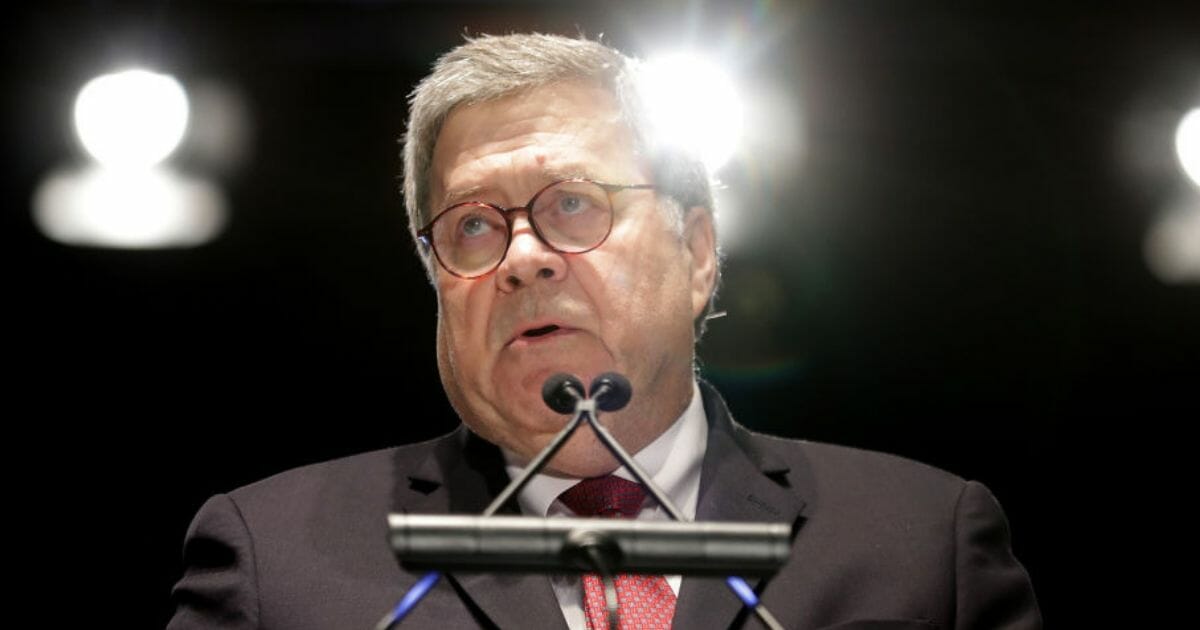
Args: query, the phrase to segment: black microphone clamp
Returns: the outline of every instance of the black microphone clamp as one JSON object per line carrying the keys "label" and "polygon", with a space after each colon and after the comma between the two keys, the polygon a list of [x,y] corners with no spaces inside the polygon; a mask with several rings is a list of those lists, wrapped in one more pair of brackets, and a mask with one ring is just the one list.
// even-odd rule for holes
{"label": "black microphone clamp", "polygon": [[628,404],[632,396],[632,387],[628,379],[619,373],[607,372],[601,374],[594,379],[589,390],[591,398],[595,400],[600,411],[609,412],[620,410]]}
{"label": "black microphone clamp", "polygon": [[579,410],[611,412],[624,408],[632,398],[632,386],[626,377],[616,372],[606,372],[599,375],[593,380],[585,399],[582,382],[573,375],[562,373],[554,374],[544,382],[542,390],[543,400],[548,407],[561,414],[572,414]]}
{"label": "black microphone clamp", "polygon": [[585,397],[582,382],[575,376],[564,373],[557,373],[548,378],[544,383],[542,389],[543,400],[548,407],[561,414],[570,414],[575,411],[577,403],[583,401]]}

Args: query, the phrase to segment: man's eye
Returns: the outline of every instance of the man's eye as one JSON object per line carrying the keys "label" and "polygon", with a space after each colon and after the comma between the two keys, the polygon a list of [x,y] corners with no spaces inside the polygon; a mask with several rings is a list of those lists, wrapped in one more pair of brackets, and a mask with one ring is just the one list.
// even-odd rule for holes
{"label": "man's eye", "polygon": [[467,217],[460,223],[460,230],[463,235],[470,238],[478,237],[487,234],[493,227],[482,217],[476,215]]}
{"label": "man's eye", "polygon": [[583,196],[575,195],[564,195],[559,200],[558,204],[560,212],[567,215],[574,215],[582,213],[588,210],[592,205],[589,199]]}

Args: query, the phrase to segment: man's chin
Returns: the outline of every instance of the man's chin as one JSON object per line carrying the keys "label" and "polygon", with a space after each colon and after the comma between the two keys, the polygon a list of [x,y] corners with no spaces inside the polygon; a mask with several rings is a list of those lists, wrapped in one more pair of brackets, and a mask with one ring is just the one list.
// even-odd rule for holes
{"label": "man's chin", "polygon": [[[620,463],[602,444],[587,425],[583,424],[545,465],[539,472],[561,477],[582,478],[602,476],[610,473],[620,467]],[[509,454],[509,462],[525,467],[543,451],[553,438],[548,434],[542,442],[512,444],[504,447]]]}

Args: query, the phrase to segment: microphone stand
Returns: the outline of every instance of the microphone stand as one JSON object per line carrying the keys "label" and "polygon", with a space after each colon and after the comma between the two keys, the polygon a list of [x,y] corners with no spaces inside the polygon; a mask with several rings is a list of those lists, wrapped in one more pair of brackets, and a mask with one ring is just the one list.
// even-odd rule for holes
{"label": "microphone stand", "polygon": [[[400,547],[406,547],[412,556],[422,555],[433,564],[436,553],[420,548],[422,554],[411,553],[419,545],[416,535],[405,538],[407,533],[426,534],[420,543],[433,542],[444,556],[478,556],[479,538],[491,533],[478,525],[482,519],[501,520],[494,515],[531,480],[585,421],[604,445],[678,524],[690,523],[650,476],[598,421],[598,411],[614,411],[626,406],[631,392],[629,382],[620,374],[606,373],[593,380],[591,398],[584,398],[581,384],[576,378],[560,374],[547,379],[542,395],[554,410],[564,412],[573,408],[573,417],[543,450],[501,492],[478,517],[459,517],[389,514],[393,548],[400,554]],[[559,555],[569,556],[601,575],[604,585],[609,630],[618,630],[617,597],[613,577],[613,563],[621,559],[621,547],[603,536],[610,532],[619,540],[625,527],[597,527],[591,524],[598,519],[554,519],[568,524],[588,523],[590,531],[571,530],[566,538],[570,548],[562,548]],[[737,564],[737,560],[756,572],[775,571],[785,562],[790,542],[790,527],[722,524],[709,524],[722,527],[710,527],[702,534],[718,535],[732,533],[738,542],[765,544],[784,542],[786,547],[766,561],[762,557],[746,560],[733,553],[723,560]],[[423,575],[398,604],[375,626],[375,630],[389,630],[398,624],[440,580],[441,570],[432,570]],[[727,586],[771,630],[783,630],[782,626],[762,603],[747,582],[736,574],[726,577]],[[543,527],[526,532],[529,528],[505,530],[501,535],[519,532],[541,538],[548,532],[561,532],[564,527]],[[661,534],[668,539],[674,534],[693,533],[677,526]],[[545,519],[509,517],[509,521],[534,521],[540,525]],[[526,561],[548,569],[547,561],[534,559]],[[693,564],[690,572],[712,572]],[[667,524],[644,524],[657,531]],[[454,563],[454,558],[443,558],[443,563]],[[638,541],[636,534],[628,539]]]}

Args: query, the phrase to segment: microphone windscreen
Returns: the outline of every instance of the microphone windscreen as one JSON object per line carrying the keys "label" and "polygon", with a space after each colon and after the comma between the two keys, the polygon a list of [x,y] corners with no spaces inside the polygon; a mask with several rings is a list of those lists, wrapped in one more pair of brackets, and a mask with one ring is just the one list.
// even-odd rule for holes
{"label": "microphone windscreen", "polygon": [[548,378],[543,384],[542,395],[544,402],[553,410],[562,414],[572,414],[575,410],[576,402],[582,398],[583,386],[580,380],[575,376],[564,373],[557,373]]}
{"label": "microphone windscreen", "polygon": [[598,409],[605,412],[617,411],[627,405],[632,395],[632,386],[626,377],[614,372],[606,372],[596,377],[591,384],[590,393],[596,400]]}

